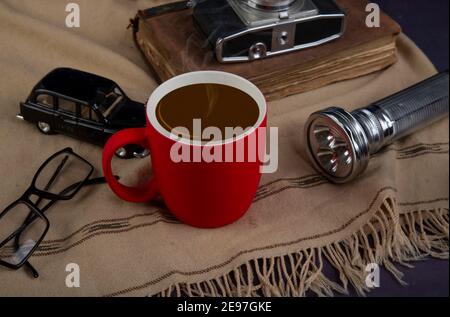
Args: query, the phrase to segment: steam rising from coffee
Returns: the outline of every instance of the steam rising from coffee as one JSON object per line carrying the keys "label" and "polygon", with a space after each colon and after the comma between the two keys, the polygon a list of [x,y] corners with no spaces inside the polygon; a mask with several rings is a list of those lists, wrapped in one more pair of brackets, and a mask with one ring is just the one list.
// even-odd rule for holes
{"label": "steam rising from coffee", "polygon": [[244,92],[236,88],[220,84],[204,83],[206,84],[195,84],[182,87],[171,92],[163,98],[158,104],[156,110],[157,119],[164,129],[174,134],[179,135],[186,139],[204,141],[220,141],[220,139],[214,139],[217,135],[211,135],[207,138],[192,127],[194,120],[201,120],[203,129],[213,127],[219,129],[222,136],[225,136],[227,128],[242,128],[243,133],[248,129],[254,126],[259,116],[259,108],[255,100]]}

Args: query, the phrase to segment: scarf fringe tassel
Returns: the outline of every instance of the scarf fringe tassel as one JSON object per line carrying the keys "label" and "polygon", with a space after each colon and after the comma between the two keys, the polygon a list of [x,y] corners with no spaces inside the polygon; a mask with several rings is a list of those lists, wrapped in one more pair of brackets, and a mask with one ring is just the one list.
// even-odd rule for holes
{"label": "scarf fringe tassel", "polygon": [[[428,256],[441,259],[449,259],[448,243],[449,239],[449,209],[424,210],[406,213],[399,216],[394,210],[395,202],[391,199],[386,199],[369,222],[356,232],[342,241],[315,248],[303,250],[283,256],[251,260],[222,276],[210,280],[192,284],[180,283],[174,284],[155,296],[205,296],[212,297],[281,296],[304,296],[308,295],[331,296],[337,294],[348,294],[351,286],[359,296],[365,296],[371,289],[366,282],[368,272],[366,271],[368,263],[375,263],[390,272],[401,285],[408,285],[403,279],[403,273],[399,270],[399,266],[412,267],[411,262],[421,260]],[[323,270],[325,258],[334,267],[338,274],[337,283],[324,274]]]}

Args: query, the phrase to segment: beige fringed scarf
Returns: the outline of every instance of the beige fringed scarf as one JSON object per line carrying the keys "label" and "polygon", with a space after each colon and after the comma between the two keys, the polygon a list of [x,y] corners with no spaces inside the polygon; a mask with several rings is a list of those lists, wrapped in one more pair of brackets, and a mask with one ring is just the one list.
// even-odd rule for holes
{"label": "beige fringed scarf", "polygon": [[[398,40],[398,62],[384,71],[269,103],[269,125],[279,127],[279,167],[276,173],[264,175],[252,207],[239,222],[219,229],[203,230],[181,224],[169,214],[161,203],[133,204],[118,200],[105,184],[84,189],[71,201],[59,202],[48,211],[51,228],[41,247],[30,260],[42,276],[34,281],[22,270],[14,272],[0,268],[0,295],[109,296],[183,295],[196,296],[300,296],[311,294],[330,296],[336,293],[346,293],[352,286],[361,296],[369,291],[365,282],[367,263],[376,263],[385,267],[403,284],[401,265],[410,266],[416,260],[429,256],[448,259],[449,220],[448,215],[449,174],[448,167],[448,118],[424,130],[391,145],[373,158],[366,173],[353,183],[339,186],[328,183],[311,168],[303,147],[303,125],[310,113],[325,106],[340,105],[350,110],[382,98],[435,73],[435,69],[417,47],[404,36]],[[24,192],[37,168],[45,158],[63,147],[70,146],[96,166],[98,176],[101,166],[101,149],[62,135],[43,136],[32,125],[15,119],[19,102],[24,100],[36,82],[53,67],[69,66],[100,74],[116,81],[134,100],[145,101],[156,85],[138,51],[134,46],[131,32],[125,29],[129,19],[139,10],[161,2],[157,1],[80,1],[81,26],[78,30],[65,27],[65,2],[8,0],[0,2],[0,41],[5,44],[0,51],[0,68],[4,74],[0,86],[0,126],[2,154],[0,165],[0,207],[5,206]],[[137,170],[148,171],[148,160],[116,161],[113,168],[129,183]],[[66,265],[74,262],[80,266],[81,288],[66,288]],[[333,281],[322,271],[326,260],[337,270],[339,278]]]}
{"label": "beige fringed scarf", "polygon": [[[359,295],[364,296],[370,289],[366,283],[367,275],[366,268],[368,263],[376,263],[385,267],[397,280],[400,284],[407,286],[407,282],[402,279],[403,273],[394,265],[397,263],[410,268],[414,266],[408,262],[420,260],[428,256],[448,260],[448,234],[449,228],[448,209],[428,210],[406,213],[399,216],[394,210],[395,200],[386,199],[367,224],[345,239],[316,248],[310,248],[282,256],[252,260],[220,277],[200,283],[177,283],[156,295],[161,296],[268,296],[305,296],[308,290],[319,296],[333,296],[336,292],[347,295],[349,286],[353,287]],[[340,282],[332,281],[322,273],[325,258],[340,274]]]}

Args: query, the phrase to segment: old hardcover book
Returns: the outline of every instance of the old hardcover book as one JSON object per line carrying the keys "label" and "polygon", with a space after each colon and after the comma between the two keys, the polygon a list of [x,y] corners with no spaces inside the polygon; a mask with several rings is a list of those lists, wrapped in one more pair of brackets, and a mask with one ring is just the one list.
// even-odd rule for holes
{"label": "old hardcover book", "polygon": [[368,2],[359,0],[336,0],[336,3],[346,12],[346,30],[341,38],[319,46],[251,62],[224,64],[218,62],[207,40],[194,25],[191,9],[177,10],[150,17],[146,11],[139,11],[132,23],[136,42],[158,79],[164,81],[172,77],[186,72],[202,70],[219,70],[237,74],[250,80],[258,86],[269,100],[278,99],[290,95],[314,89],[335,82],[360,76],[386,68],[396,61],[396,38],[401,30],[399,25],[381,11],[379,27],[368,28],[365,21],[369,13],[365,11]]}

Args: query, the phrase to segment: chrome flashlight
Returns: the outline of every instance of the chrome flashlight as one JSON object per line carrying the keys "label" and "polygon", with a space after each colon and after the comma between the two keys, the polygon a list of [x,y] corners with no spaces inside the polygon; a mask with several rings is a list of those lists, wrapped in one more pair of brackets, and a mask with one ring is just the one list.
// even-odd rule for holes
{"label": "chrome flashlight", "polygon": [[370,156],[378,151],[383,147],[431,123],[448,115],[449,109],[449,73],[445,71],[393,95],[372,104],[366,107],[355,110],[350,113],[341,108],[332,107],[313,113],[309,118],[305,127],[306,144],[310,159],[316,169],[331,181],[337,183],[344,183],[353,179],[362,173],[368,165]]}

